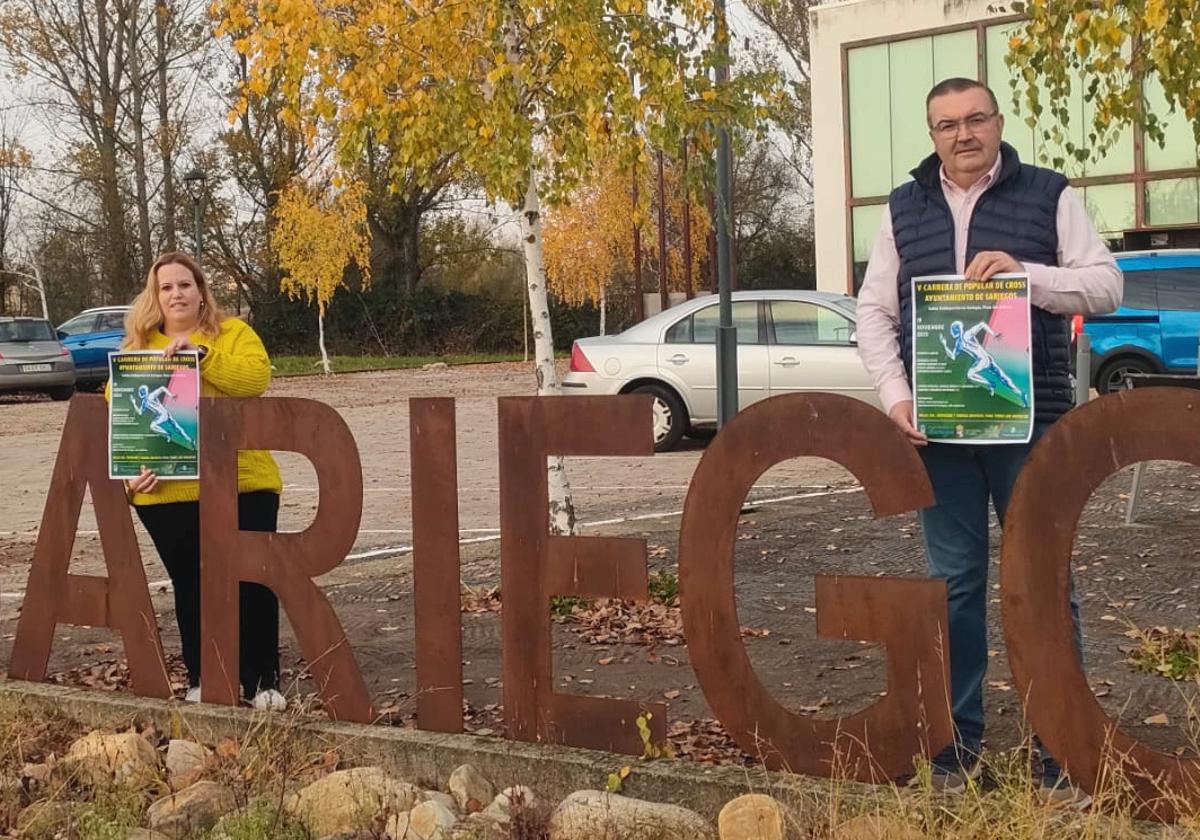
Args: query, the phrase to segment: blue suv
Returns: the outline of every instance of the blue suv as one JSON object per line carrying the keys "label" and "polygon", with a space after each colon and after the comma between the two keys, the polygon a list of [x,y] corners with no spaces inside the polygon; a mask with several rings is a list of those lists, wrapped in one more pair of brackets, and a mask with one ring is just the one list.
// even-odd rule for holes
{"label": "blue suv", "polygon": [[1083,328],[1091,340],[1093,385],[1102,394],[1121,388],[1127,373],[1196,373],[1198,342],[1200,338],[1200,250],[1163,250],[1119,253],[1115,255],[1125,279],[1123,304],[1115,313],[1086,317]]}
{"label": "blue suv", "polygon": [[108,353],[118,350],[125,334],[124,321],[128,306],[96,308],[85,310],[58,327],[58,336],[65,348],[71,353],[76,369],[76,385],[77,389],[102,388],[108,378]]}

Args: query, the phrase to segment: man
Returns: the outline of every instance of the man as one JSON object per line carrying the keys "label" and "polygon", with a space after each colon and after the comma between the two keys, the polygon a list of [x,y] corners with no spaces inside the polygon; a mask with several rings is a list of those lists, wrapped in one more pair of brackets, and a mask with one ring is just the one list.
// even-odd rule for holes
{"label": "man", "polygon": [[[973,80],[953,77],[936,85],[926,97],[927,121],[935,151],[912,172],[914,179],[893,190],[872,250],[857,309],[859,352],[888,414],[919,450],[935,492],[935,505],[918,513],[931,576],[946,580],[948,595],[951,695],[956,742],[933,759],[934,785],[947,792],[961,792],[977,774],[984,727],[983,682],[987,665],[988,496],[1002,524],[1014,482],[1029,451],[1046,428],[1074,405],[1070,376],[1070,315],[1108,313],[1120,305],[1123,285],[1121,272],[1093,227],[1080,200],[1062,174],[1021,163],[1014,149],[1002,141],[1004,122],[992,90]],[[911,380],[913,345],[911,279],[920,275],[959,274],[984,283],[1003,271],[1029,274],[1032,323],[1034,433],[1030,444],[974,445],[931,443],[914,425]],[[1065,779],[1057,762],[1041,749],[1040,792],[1049,799],[1085,808],[1089,798]],[[1077,604],[1072,596],[1077,648],[1081,649]]]}

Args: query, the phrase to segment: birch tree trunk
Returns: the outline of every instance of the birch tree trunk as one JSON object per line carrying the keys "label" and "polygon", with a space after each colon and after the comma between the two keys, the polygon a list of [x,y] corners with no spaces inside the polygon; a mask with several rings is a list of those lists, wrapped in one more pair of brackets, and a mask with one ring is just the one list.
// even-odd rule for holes
{"label": "birch tree trunk", "polygon": [[322,368],[324,375],[331,375],[331,368],[325,342],[324,319],[324,307],[320,306],[318,312],[318,339]]}
{"label": "birch tree trunk", "polygon": [[599,324],[599,331],[601,336],[606,335],[606,287],[602,286],[600,291],[599,312],[600,319]]}
{"label": "birch tree trunk", "polygon": [[[558,396],[560,388],[554,363],[552,335],[545,276],[542,230],[537,172],[531,169],[521,215],[521,232],[527,279],[527,289],[533,333],[535,367],[539,396]],[[576,528],[576,516],[563,458],[553,456],[547,460],[551,532],[558,534],[573,534]]]}

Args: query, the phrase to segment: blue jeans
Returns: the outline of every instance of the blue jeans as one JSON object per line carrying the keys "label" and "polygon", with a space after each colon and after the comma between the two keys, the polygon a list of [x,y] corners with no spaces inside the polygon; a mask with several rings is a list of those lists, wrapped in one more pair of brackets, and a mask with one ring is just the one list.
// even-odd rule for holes
{"label": "blue jeans", "polygon": [[[935,493],[935,505],[918,512],[930,575],[945,580],[948,592],[951,698],[957,746],[978,754],[984,731],[983,683],[988,663],[987,626],[989,551],[988,499],[990,495],[1002,527],[1014,484],[1030,450],[1050,425],[1038,423],[1029,444],[977,445],[931,444],[919,450]],[[1082,641],[1078,605],[1072,584],[1071,605],[1077,651],[1082,659]]]}

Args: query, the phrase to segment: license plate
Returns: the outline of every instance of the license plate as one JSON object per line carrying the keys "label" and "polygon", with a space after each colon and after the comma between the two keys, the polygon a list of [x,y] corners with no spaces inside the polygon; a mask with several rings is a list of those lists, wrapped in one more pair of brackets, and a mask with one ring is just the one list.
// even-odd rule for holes
{"label": "license plate", "polygon": [[20,370],[25,373],[33,373],[50,372],[53,368],[52,364],[24,364],[26,365],[21,365]]}

